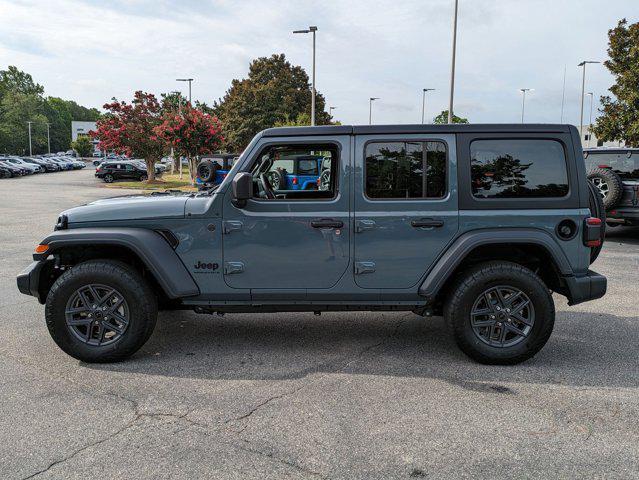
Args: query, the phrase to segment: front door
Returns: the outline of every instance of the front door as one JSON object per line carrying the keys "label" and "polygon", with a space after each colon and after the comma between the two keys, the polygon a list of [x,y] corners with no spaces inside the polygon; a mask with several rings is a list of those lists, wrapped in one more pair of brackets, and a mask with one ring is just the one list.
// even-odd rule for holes
{"label": "front door", "polygon": [[455,135],[409,135],[397,137],[387,135],[373,136],[357,136],[355,151],[356,176],[355,181],[355,194],[354,271],[356,284],[364,288],[389,289],[404,289],[415,287],[425,273],[453,239],[458,229]]}
{"label": "front door", "polygon": [[[334,286],[348,269],[350,236],[348,163],[350,158],[350,136],[342,136],[318,143],[317,137],[295,137],[289,141],[264,139],[254,148],[238,171],[251,172],[254,184],[254,196],[242,209],[232,205],[230,188],[225,195],[223,217],[223,248],[225,281],[231,288],[251,288],[253,298],[259,298],[260,293],[285,290],[289,292],[283,299],[304,297],[306,289],[325,289]],[[325,176],[331,178],[328,183],[313,190],[277,189],[271,184],[275,172],[291,171],[298,158],[310,155],[321,156],[326,169]]]}

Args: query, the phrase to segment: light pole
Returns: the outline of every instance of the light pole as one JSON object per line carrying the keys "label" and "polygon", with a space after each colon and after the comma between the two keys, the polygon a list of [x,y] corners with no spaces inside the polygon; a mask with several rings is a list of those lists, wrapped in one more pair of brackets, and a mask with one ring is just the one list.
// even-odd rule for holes
{"label": "light pole", "polygon": [[329,106],[329,117],[330,115],[332,119],[332,111],[337,108],[333,106]]}
{"label": "light pole", "polygon": [[47,126],[47,135],[48,151],[49,155],[51,153],[50,142],[50,126],[51,124],[47,122],[46,124]]}
{"label": "light pole", "polygon": [[32,156],[32,144],[31,127],[32,121],[27,121],[28,127],[29,148],[30,156]]}
{"label": "light pole", "polygon": [[583,67],[582,80],[581,102],[580,119],[580,136],[583,142],[583,116],[584,102],[585,88],[585,84],[586,64],[593,64],[600,63],[602,62],[584,60],[577,66]]}
{"label": "light pole", "polygon": [[521,123],[524,123],[524,119],[525,105],[526,92],[531,91],[534,89],[526,88],[521,88],[520,90],[522,93],[523,94],[522,99],[522,108],[521,119]]}
{"label": "light pole", "polygon": [[191,78],[178,78],[180,79],[176,79],[176,81],[184,82],[188,82],[189,86],[189,101],[190,105],[192,102],[191,91],[191,87],[192,81],[195,79]]}
{"label": "light pole", "polygon": [[436,89],[432,88],[423,88],[422,108],[422,110],[421,123],[424,124],[425,120],[425,101],[426,93],[429,91],[433,91]]}
{"label": "light pole", "polygon": [[450,91],[449,99],[448,120],[449,124],[453,123],[453,102],[454,92],[455,70],[456,46],[457,29],[458,7],[458,0],[455,0],[454,9],[453,31],[452,54],[451,68]]}
{"label": "light pole", "polygon": [[373,124],[372,123],[372,102],[380,98],[378,97],[370,97],[369,100],[369,125]]}
{"label": "light pole", "polygon": [[316,89],[316,82],[315,78],[316,66],[316,31],[318,30],[317,26],[309,26],[309,28],[304,30],[299,30],[293,31],[294,34],[307,33],[312,33],[312,44],[313,48],[312,53],[312,88],[311,111],[311,126],[315,126],[315,111]]}
{"label": "light pole", "polygon": [[594,96],[593,92],[589,92],[586,94],[590,96],[590,113],[589,117],[588,136],[588,142],[587,146],[590,147],[590,143],[592,135],[592,121],[593,101]]}
{"label": "light pole", "polygon": [[181,105],[181,92],[177,91],[172,91],[170,93],[175,95],[177,99],[178,103],[178,112],[180,116],[182,114]]}
{"label": "light pole", "polygon": [[564,67],[563,84],[562,95],[561,110],[560,123],[563,123],[564,111],[565,97],[566,77],[566,64]]}

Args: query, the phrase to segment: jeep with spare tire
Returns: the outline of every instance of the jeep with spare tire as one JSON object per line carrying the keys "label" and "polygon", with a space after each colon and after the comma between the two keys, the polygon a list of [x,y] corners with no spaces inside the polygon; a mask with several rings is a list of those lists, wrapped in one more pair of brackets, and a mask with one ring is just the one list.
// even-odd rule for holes
{"label": "jeep with spare tire", "polygon": [[635,226],[639,224],[639,148],[612,148],[604,147],[600,148],[584,149],[584,155],[588,179],[596,186],[602,198],[606,214],[607,225],[613,227],[623,225]]}
{"label": "jeep with spare tire", "polygon": [[[286,127],[263,130],[252,140],[220,184],[194,194],[174,192],[98,200],[60,213],[53,232],[36,245],[32,264],[16,277],[19,290],[45,304],[45,322],[54,341],[68,354],[85,362],[115,362],[134,354],[152,334],[159,310],[190,310],[204,314],[244,312],[410,311],[423,316],[443,316],[459,348],[476,361],[489,364],[515,364],[534,356],[550,338],[556,316],[552,292],[567,298],[569,306],[602,297],[606,290],[606,277],[588,269],[599,253],[604,239],[605,213],[597,189],[587,181],[578,130],[569,125],[415,125]],[[271,178],[278,159],[321,157],[321,168],[328,173],[321,189],[293,189],[287,184],[273,185]]]}

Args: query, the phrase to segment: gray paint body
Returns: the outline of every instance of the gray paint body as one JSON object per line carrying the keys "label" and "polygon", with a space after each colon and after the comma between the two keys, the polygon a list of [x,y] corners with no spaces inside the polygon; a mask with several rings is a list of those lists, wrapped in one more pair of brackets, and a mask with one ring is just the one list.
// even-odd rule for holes
{"label": "gray paint body", "polygon": [[[584,168],[580,148],[576,129],[565,125],[457,126],[410,125],[406,126],[284,128],[267,130],[256,136],[217,190],[210,195],[131,197],[97,202],[63,212],[68,217],[70,233],[83,229],[115,232],[168,229],[180,240],[176,250],[162,248],[162,259],[149,250],[160,247],[142,240],[136,245],[151,262],[166,262],[159,274],[174,276],[172,292],[185,291],[180,296],[184,305],[217,306],[313,305],[424,306],[432,299],[454,267],[473,244],[535,242],[550,251],[563,276],[586,276],[589,265],[589,249],[580,241],[583,220],[589,216]],[[570,164],[571,208],[490,207],[459,209],[460,188],[458,171],[467,167],[469,159],[459,158],[459,139],[474,134],[560,136],[567,141],[566,150]],[[274,143],[329,142],[338,146],[340,153],[338,193],[333,200],[249,200],[245,208],[237,208],[231,204],[231,180],[236,173],[247,170],[262,147]],[[364,145],[370,140],[437,140],[445,143],[448,153],[447,195],[442,199],[396,200],[369,200],[364,194]],[[557,222],[567,218],[573,219],[580,230],[572,240],[560,241],[554,233]],[[328,218],[343,221],[343,229],[311,229],[310,220]],[[409,222],[426,218],[443,221],[442,228],[413,228]],[[211,264],[214,268],[197,268],[203,264]]]}

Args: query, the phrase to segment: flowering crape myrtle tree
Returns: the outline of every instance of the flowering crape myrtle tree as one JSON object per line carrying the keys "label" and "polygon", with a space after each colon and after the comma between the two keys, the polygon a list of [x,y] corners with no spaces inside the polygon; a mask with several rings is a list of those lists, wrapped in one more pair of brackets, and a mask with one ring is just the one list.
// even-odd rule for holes
{"label": "flowering crape myrtle tree", "polygon": [[166,149],[166,142],[155,133],[155,129],[162,123],[161,108],[160,104],[153,94],[140,91],[136,91],[133,100],[130,104],[123,101],[119,102],[114,98],[112,102],[104,105],[107,114],[101,119],[96,122],[96,131],[90,132],[91,136],[99,140],[98,148],[102,151],[114,151],[119,154],[124,154],[130,157],[143,158],[146,162],[148,181],[155,182],[155,163],[161,159]]}
{"label": "flowering crape myrtle tree", "polygon": [[154,133],[173,148],[178,157],[188,157],[192,185],[194,182],[197,159],[202,155],[211,153],[218,149],[224,140],[221,134],[221,128],[219,120],[215,117],[207,114],[188,103],[182,107],[182,113],[166,112],[162,123],[154,129]]}

